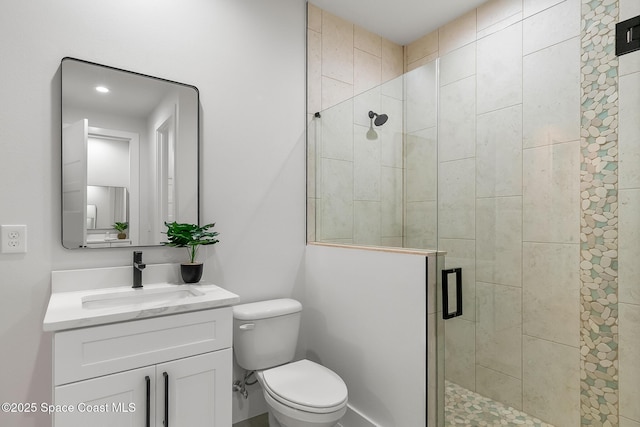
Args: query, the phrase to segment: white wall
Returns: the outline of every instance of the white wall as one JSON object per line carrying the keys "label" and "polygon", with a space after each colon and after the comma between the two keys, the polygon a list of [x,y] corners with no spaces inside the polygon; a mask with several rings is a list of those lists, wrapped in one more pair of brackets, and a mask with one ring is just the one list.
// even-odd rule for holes
{"label": "white wall", "polygon": [[[310,245],[306,248],[305,285],[296,296],[303,302],[302,330],[304,357],[319,362],[333,370],[343,378],[349,390],[349,406],[354,412],[347,415],[352,425],[407,426],[425,426],[426,361],[426,256],[420,255]],[[359,412],[367,418],[357,417]],[[430,313],[434,312],[434,307],[430,307]]]}
{"label": "white wall", "polygon": [[[0,160],[0,224],[27,224],[29,253],[0,256],[0,402],[50,402],[51,377],[51,335],[42,333],[41,324],[50,294],[50,270],[130,264],[131,250],[110,249],[82,252],[65,250],[60,244],[60,95],[59,68],[61,57],[70,56],[195,85],[200,89],[202,132],[201,169],[201,222],[216,221],[222,243],[202,251],[200,257],[206,260],[205,276],[241,295],[244,301],[290,294],[296,282],[304,249],[304,78],[305,8],[303,0],[272,0],[264,3],[245,0],[199,0],[140,2],[116,0],[104,5],[82,0],[46,1],[3,0],[0,6]],[[19,427],[49,426],[49,417],[42,414],[0,414],[0,425]],[[145,262],[181,261],[185,255],[176,249],[144,248]],[[242,410],[250,413],[252,408],[245,404]]]}
{"label": "white wall", "polygon": [[130,184],[129,151],[129,142],[124,140],[107,140],[95,137],[89,137],[87,144],[87,185],[124,187],[129,188]]}

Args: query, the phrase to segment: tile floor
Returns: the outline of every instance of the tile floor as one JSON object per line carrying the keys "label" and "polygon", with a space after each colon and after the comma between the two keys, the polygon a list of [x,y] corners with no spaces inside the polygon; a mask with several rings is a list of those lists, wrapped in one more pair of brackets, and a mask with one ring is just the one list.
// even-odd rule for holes
{"label": "tile floor", "polygon": [[269,427],[268,419],[268,415],[269,414],[265,413],[249,419],[233,424],[233,427]]}
{"label": "tile floor", "polygon": [[[447,381],[446,386],[445,427],[491,427],[514,426],[553,427],[553,425],[546,423],[523,412],[470,391],[454,383]],[[268,427],[268,418],[267,413],[236,423],[232,427]]]}
{"label": "tile floor", "polygon": [[511,426],[516,426],[555,427],[523,412],[470,391],[454,383],[447,381],[445,387],[446,392],[445,407],[445,426],[486,427]]}

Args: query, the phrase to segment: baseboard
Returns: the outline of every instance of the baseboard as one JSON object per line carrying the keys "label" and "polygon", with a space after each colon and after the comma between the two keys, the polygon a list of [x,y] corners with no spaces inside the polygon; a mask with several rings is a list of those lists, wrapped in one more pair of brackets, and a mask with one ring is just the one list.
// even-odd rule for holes
{"label": "baseboard", "polygon": [[[356,409],[348,405],[347,407],[347,411],[336,427],[381,427],[380,425],[375,423],[366,416]],[[258,427],[267,426],[268,424],[267,414],[261,414],[261,415],[233,424],[233,427]]]}
{"label": "baseboard", "polygon": [[347,411],[343,417],[338,424],[338,427],[382,427],[373,421],[361,412],[348,404],[347,407]]}

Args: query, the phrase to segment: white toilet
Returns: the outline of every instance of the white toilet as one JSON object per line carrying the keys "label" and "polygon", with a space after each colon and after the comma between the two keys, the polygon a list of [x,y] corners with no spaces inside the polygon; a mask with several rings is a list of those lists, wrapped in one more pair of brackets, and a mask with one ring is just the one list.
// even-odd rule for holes
{"label": "white toilet", "polygon": [[299,302],[292,299],[278,299],[233,306],[234,323],[233,342],[234,353],[239,366],[248,371],[255,370],[258,381],[262,387],[265,399],[269,407],[269,427],[334,427],[345,413],[347,408],[347,389],[343,380],[331,370],[309,360],[302,360],[293,362],[298,336],[302,306]]}

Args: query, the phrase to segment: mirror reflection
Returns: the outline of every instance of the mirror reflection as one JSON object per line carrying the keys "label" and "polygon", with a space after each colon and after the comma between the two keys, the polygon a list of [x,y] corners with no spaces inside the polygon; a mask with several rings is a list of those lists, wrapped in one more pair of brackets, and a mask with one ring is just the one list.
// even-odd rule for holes
{"label": "mirror reflection", "polygon": [[104,230],[109,231],[113,229],[113,225],[117,222],[128,222],[128,193],[126,187],[112,187],[87,185],[87,230]]}
{"label": "mirror reflection", "polygon": [[[71,249],[122,246],[144,246],[159,245],[164,239],[164,221],[198,223],[198,92],[195,87],[72,58],[63,58],[61,66],[62,86],[62,242],[64,247]],[[127,225],[124,235],[116,229],[123,223]]]}

